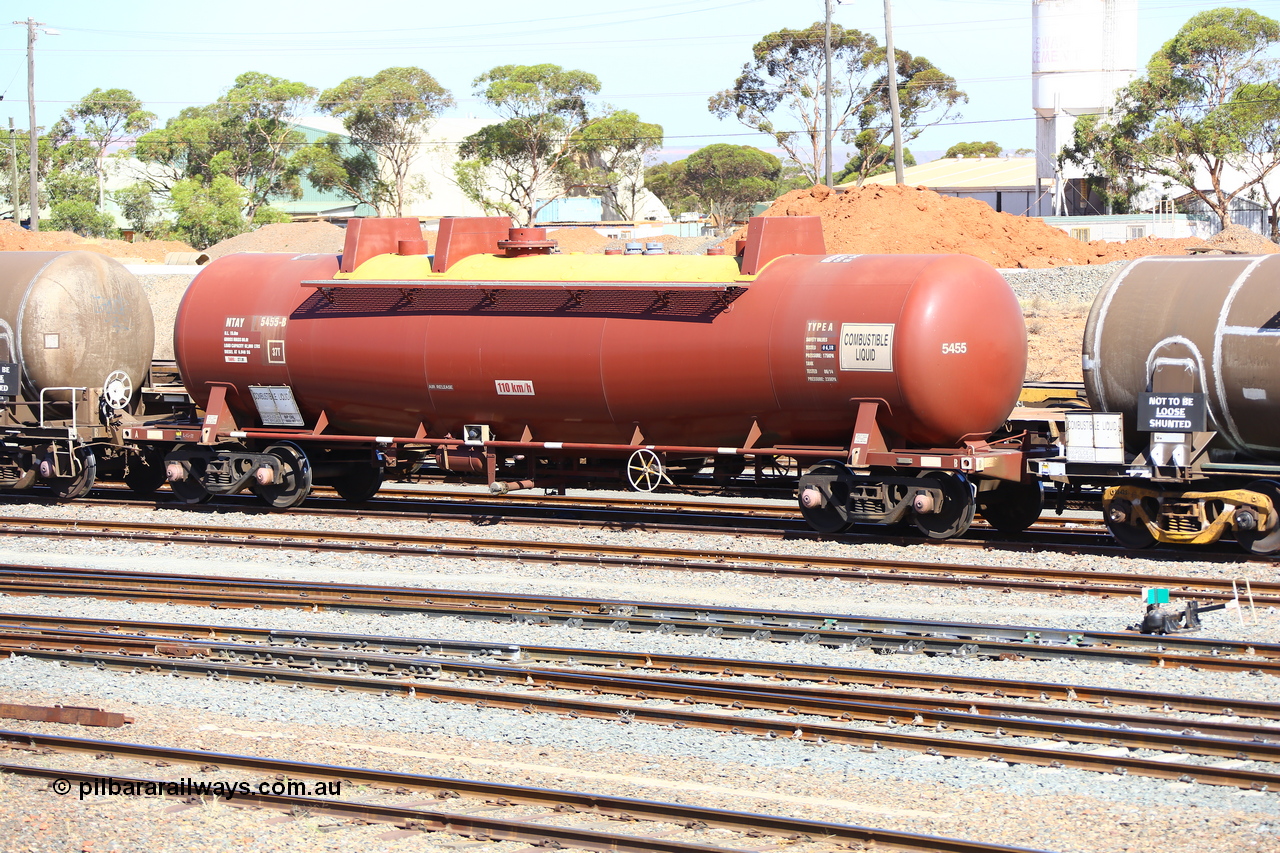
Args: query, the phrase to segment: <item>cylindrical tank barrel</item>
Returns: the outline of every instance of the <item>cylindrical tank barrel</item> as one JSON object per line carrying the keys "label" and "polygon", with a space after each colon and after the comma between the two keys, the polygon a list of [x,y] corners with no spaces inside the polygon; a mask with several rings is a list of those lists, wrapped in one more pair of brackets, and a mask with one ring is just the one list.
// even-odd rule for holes
{"label": "cylindrical tank barrel", "polygon": [[[638,426],[646,444],[743,447],[755,426],[762,432],[757,443],[848,447],[860,402],[880,401],[880,426],[908,446],[945,447],[988,435],[1003,423],[1019,394],[1026,361],[1025,331],[1019,306],[1009,287],[989,264],[963,255],[836,256],[788,255],[774,260],[754,280],[741,276],[732,257],[536,255],[512,258],[470,256],[433,279],[425,259],[390,256],[406,287],[359,269],[362,278],[383,280],[379,288],[348,281],[327,292],[301,282],[332,280],[340,267],[334,256],[231,255],[212,262],[190,285],[176,319],[175,352],[188,388],[202,402],[212,383],[229,383],[228,403],[242,426],[261,423],[249,386],[289,386],[308,424],[325,412],[330,431],[366,435],[414,435],[422,425],[430,436],[460,435],[463,423],[487,424],[497,439],[629,444]],[[414,280],[431,280],[436,290],[412,290]],[[697,282],[720,282],[699,295]]]}
{"label": "cylindrical tank barrel", "polygon": [[1280,255],[1231,256],[1153,257],[1139,259],[1122,268],[1097,295],[1084,332],[1083,363],[1086,391],[1094,410],[1125,414],[1126,444],[1134,451],[1144,448],[1148,435],[1135,429],[1140,394],[1149,390],[1205,393],[1209,429],[1218,431],[1218,446],[1253,458],[1280,459]]}
{"label": "cylindrical tank barrel", "polygon": [[[140,387],[150,365],[154,340],[154,322],[148,299],[136,277],[115,260],[95,252],[77,251],[69,252],[0,252],[0,359],[20,365],[22,395],[36,401],[43,389],[71,387],[101,388],[109,375],[118,370],[127,373],[134,389]],[[52,392],[48,399],[68,399],[67,392]]]}

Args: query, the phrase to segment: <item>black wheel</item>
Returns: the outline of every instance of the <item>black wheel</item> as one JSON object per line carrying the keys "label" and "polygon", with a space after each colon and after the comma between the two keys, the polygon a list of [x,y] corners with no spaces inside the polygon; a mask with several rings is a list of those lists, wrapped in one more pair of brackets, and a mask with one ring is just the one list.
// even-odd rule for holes
{"label": "black wheel", "polygon": [[1121,546],[1130,549],[1145,549],[1155,544],[1156,538],[1144,522],[1140,521],[1137,517],[1135,509],[1127,500],[1117,500],[1103,507],[1104,519],[1110,533]]}
{"label": "black wheel", "polygon": [[333,481],[332,486],[344,500],[354,503],[361,503],[369,500],[379,491],[384,479],[384,469],[379,465],[354,464],[341,478]]}
{"label": "black wheel", "polygon": [[1042,486],[1038,483],[1020,483],[1002,480],[994,489],[979,493],[978,513],[993,527],[1002,533],[1018,533],[1024,531],[1039,519],[1044,505]]}
{"label": "black wheel", "polygon": [[798,480],[798,493],[801,515],[815,531],[826,534],[833,534],[847,529],[852,522],[848,506],[848,500],[851,492],[852,476],[844,465],[834,462],[824,462],[811,467]]}
{"label": "black wheel", "polygon": [[918,529],[930,539],[946,539],[961,535],[968,530],[974,518],[976,507],[971,484],[963,475],[940,471],[927,471],[920,474],[921,479],[930,480],[942,490],[942,505],[929,512],[913,511],[912,519]]}
{"label": "black wheel", "polygon": [[79,471],[70,477],[60,477],[49,480],[49,484],[55,495],[60,500],[67,501],[74,500],[87,494],[95,483],[97,462],[96,457],[88,447],[76,447],[74,453]]}
{"label": "black wheel", "polygon": [[[1268,556],[1280,552],[1280,521],[1273,518],[1272,524],[1267,529],[1246,531],[1236,530],[1236,540],[1244,550],[1257,556]],[[1276,509],[1280,511],[1280,484],[1272,481],[1260,480],[1248,484],[1247,490],[1268,497]]]}
{"label": "black wheel", "polygon": [[138,447],[138,452],[130,455],[126,462],[123,478],[126,485],[137,495],[147,497],[153,495],[164,483],[166,479],[165,463],[163,454],[153,446],[147,445]]}
{"label": "black wheel", "polygon": [[[209,501],[212,495],[202,483],[206,468],[206,460],[197,456],[191,457],[165,458],[166,480],[173,494],[181,501],[188,504],[200,504]],[[171,465],[180,467],[186,475],[181,480],[168,480],[168,469]]]}
{"label": "black wheel", "polygon": [[309,461],[301,449],[292,443],[281,443],[267,448],[265,452],[277,458],[279,465],[279,471],[273,482],[266,484],[255,484],[250,487],[252,492],[271,507],[278,509],[286,509],[301,504],[309,494],[312,484],[312,474]]}

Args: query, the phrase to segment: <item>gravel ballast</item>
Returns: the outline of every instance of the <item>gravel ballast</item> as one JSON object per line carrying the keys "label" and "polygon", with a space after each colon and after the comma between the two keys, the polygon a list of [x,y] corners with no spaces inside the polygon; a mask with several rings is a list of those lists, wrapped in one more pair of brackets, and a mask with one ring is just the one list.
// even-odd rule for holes
{"label": "gravel ballast", "polygon": [[[1111,775],[843,747],[465,707],[460,705],[154,675],[127,675],[11,657],[0,662],[0,690],[11,701],[92,705],[135,715],[140,723],[123,730],[85,734],[311,760],[461,775],[791,814],[1066,851],[1139,850],[1155,830],[1164,850],[1276,850],[1280,796]],[[52,540],[0,537],[0,557],[4,562],[571,595],[1120,631],[1141,614],[1139,601],[821,580],[787,580],[744,575],[421,557],[315,553],[281,548],[226,548],[101,540]],[[1067,662],[977,661],[839,651],[808,645],[551,628],[410,615],[234,610],[69,599],[4,597],[0,611],[265,627],[732,657],[1073,683],[1275,700],[1276,684],[1268,677]],[[114,515],[217,524],[581,541],[766,551],[778,549],[937,561],[960,558],[939,545],[839,545],[646,532],[378,520],[106,508],[75,505],[8,508],[13,515],[101,518]],[[1004,552],[994,548],[962,555],[998,563],[1124,570],[1133,566],[1170,574],[1275,575],[1271,567],[1255,563],[1223,564]],[[1280,638],[1280,614],[1268,609],[1244,627],[1222,613],[1208,614],[1202,635],[1273,642]],[[203,828],[207,819],[187,811],[163,817],[165,825]],[[362,849],[401,849],[366,827]],[[27,782],[4,780],[26,798],[53,797]],[[318,831],[303,824],[280,824],[280,839]],[[23,723],[31,730],[66,734],[69,727]],[[146,811],[154,806],[138,802],[98,808]],[[236,811],[218,812],[216,836]]]}

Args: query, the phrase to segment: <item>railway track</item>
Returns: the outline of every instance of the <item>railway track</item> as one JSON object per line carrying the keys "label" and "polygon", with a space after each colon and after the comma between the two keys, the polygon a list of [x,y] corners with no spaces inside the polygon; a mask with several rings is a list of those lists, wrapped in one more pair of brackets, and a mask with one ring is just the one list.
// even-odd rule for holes
{"label": "railway track", "polygon": [[653,673],[664,678],[701,675],[718,679],[751,678],[841,687],[855,699],[865,695],[849,693],[856,688],[871,688],[864,697],[880,700],[891,697],[894,704],[927,708],[968,709],[972,712],[995,714],[1023,712],[1025,699],[1042,708],[1050,703],[1085,704],[1103,709],[1134,708],[1157,712],[1280,721],[1280,704],[1074,684],[1030,682],[1026,680],[915,673],[889,670],[702,657],[557,646],[520,645],[365,635],[182,623],[168,623],[0,613],[0,628],[17,631],[38,631],[45,635],[72,634],[81,638],[74,643],[86,649],[108,650],[123,639],[157,637],[163,640],[251,643],[269,648],[350,650],[357,649],[459,660],[483,668],[492,663],[520,663],[554,671],[577,671],[594,668],[640,676]]}
{"label": "railway track", "polygon": [[0,567],[0,591],[12,595],[70,596],[236,608],[298,608],[344,612],[409,613],[637,633],[648,632],[694,634],[727,639],[812,643],[832,647],[881,653],[992,657],[1013,660],[1088,660],[1162,667],[1188,666],[1203,670],[1280,675],[1280,645],[1203,639],[1185,636],[1159,637],[1130,633],[1094,632],[1014,626],[910,620],[817,613],[549,596],[528,596],[461,590],[225,578],[206,576],[22,566]]}
{"label": "railway track", "polygon": [[[245,547],[284,547],[296,549],[478,559],[512,560],[527,563],[606,565],[640,570],[729,571],[775,577],[830,578],[864,582],[971,587],[1008,591],[1064,593],[1104,596],[1136,596],[1144,587],[1165,587],[1180,597],[1211,601],[1230,601],[1239,598],[1245,587],[1232,579],[1093,571],[1087,573],[1038,567],[975,566],[956,563],[736,552],[713,549],[661,548],[536,541],[503,542],[487,538],[430,536],[207,525],[44,518],[0,517],[0,527],[9,535],[107,538]],[[1246,590],[1254,605],[1280,605],[1280,582],[1251,582]]]}
{"label": "railway track", "polygon": [[[373,501],[352,506],[327,489],[319,487],[304,507],[293,509],[289,513],[347,518],[415,519],[422,521],[461,521],[549,526],[596,527],[611,530],[646,530],[853,543],[884,542],[965,548],[997,546],[1030,550],[1065,549],[1081,553],[1123,554],[1099,520],[1044,517],[1023,534],[1009,535],[997,532],[979,519],[965,536],[946,540],[925,540],[915,535],[894,535],[890,529],[864,524],[842,534],[820,535],[803,522],[794,508],[773,503],[740,501],[675,500],[652,496],[632,498],[517,494],[498,498],[468,490],[383,489]],[[131,497],[124,488],[104,486],[76,503],[84,505],[119,506],[157,505],[154,498]],[[229,509],[254,514],[279,513],[263,506],[257,498],[237,495],[221,497],[215,507],[175,505],[194,513]],[[1161,555],[1170,559],[1244,559],[1238,549],[1198,549],[1193,556],[1174,551]]]}
{"label": "railway track", "polygon": [[[787,849],[798,851],[867,848],[924,853],[1034,853],[1028,849],[850,825],[576,792],[343,766],[333,766],[262,757],[0,730],[0,738],[10,753],[55,752],[162,765],[196,766],[211,772],[235,770],[260,774],[265,778],[324,780],[390,792],[419,792],[430,801],[416,807],[392,806],[383,803],[255,793],[235,793],[233,801],[286,811],[301,809],[364,822],[388,823],[408,829],[448,832],[486,841],[519,840],[550,848],[566,847],[632,853],[715,853],[729,850],[760,851],[762,837],[785,840]],[[5,772],[45,779],[100,783],[109,781],[164,785],[165,779],[5,762],[0,767]]]}
{"label": "railway track", "polygon": [[[712,681],[667,673],[642,677],[595,671],[543,670],[522,663],[474,662],[355,649],[332,652],[306,647],[283,648],[245,642],[193,641],[151,636],[105,636],[65,630],[4,628],[0,647],[33,658],[128,672],[243,681],[280,687],[301,687],[340,692],[369,692],[491,709],[683,728],[704,728],[736,735],[850,745],[866,750],[902,749],[936,756],[1128,774],[1280,792],[1280,773],[1237,764],[1280,762],[1280,727],[1123,715],[1086,710],[1062,712],[1025,705],[982,714],[972,702],[966,710],[848,696],[844,690],[742,682],[726,684],[724,675]],[[1157,751],[1157,756],[1133,755],[1137,751]]]}

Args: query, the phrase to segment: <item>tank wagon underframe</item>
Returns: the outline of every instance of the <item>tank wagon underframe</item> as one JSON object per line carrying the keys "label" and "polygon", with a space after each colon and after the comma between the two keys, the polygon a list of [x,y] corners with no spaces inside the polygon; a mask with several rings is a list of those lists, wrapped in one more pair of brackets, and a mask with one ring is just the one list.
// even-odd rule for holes
{"label": "tank wagon underframe", "polygon": [[961,534],[978,511],[1019,530],[1040,514],[1040,489],[1026,479],[1023,439],[991,442],[1017,396],[1025,363],[1025,331],[1013,293],[988,264],[962,256],[831,256],[823,253],[820,222],[811,216],[752,220],[736,257],[620,257],[554,255],[542,229],[511,229],[509,220],[495,217],[443,220],[435,255],[426,255],[417,220],[355,220],[342,256],[230,256],[207,266],[187,291],[175,331],[175,348],[187,387],[207,412],[198,434],[188,428],[136,428],[126,438],[164,451],[166,476],[175,492],[190,502],[247,488],[275,507],[301,502],[314,483],[331,483],[352,500],[372,495],[385,477],[411,478],[425,471],[486,481],[493,492],[623,482],[637,490],[653,490],[708,467],[722,483],[754,463],[758,482],[785,463],[799,476],[800,511],[815,529],[832,532],[858,522],[890,523],[910,519],[929,537]]}

